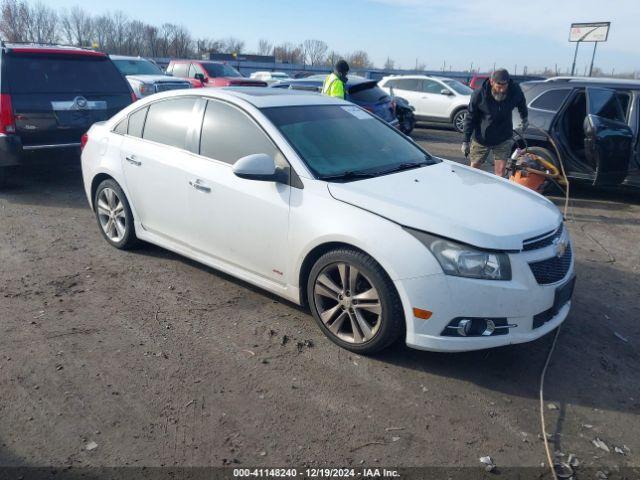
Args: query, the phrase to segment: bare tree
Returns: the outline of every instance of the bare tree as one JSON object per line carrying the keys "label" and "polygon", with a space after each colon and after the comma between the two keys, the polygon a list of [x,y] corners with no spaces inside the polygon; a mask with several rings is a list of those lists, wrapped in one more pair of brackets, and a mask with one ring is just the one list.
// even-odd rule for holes
{"label": "bare tree", "polygon": [[59,20],[58,16],[54,10],[39,2],[29,9],[31,10],[29,16],[31,24],[29,29],[31,38],[30,40],[39,43],[55,43],[57,40],[57,32]]}
{"label": "bare tree", "polygon": [[335,51],[331,50],[326,56],[324,62],[322,62],[322,64],[329,67],[334,67],[338,60],[345,58],[344,57],[344,56]]}
{"label": "bare tree", "polygon": [[245,44],[244,41],[238,39],[233,37],[228,37],[222,41],[222,52],[225,53],[230,53],[230,54],[234,53],[239,54],[243,52]]}
{"label": "bare tree", "polygon": [[195,49],[195,53],[199,56],[206,53],[217,53],[221,52],[222,48],[222,41],[209,38],[202,38],[198,39],[194,42]]}
{"label": "bare tree", "polygon": [[395,65],[395,61],[392,59],[388,57],[387,60],[386,60],[383,68],[386,70],[393,70]]}
{"label": "bare tree", "polygon": [[113,23],[111,17],[108,15],[101,15],[93,19],[94,29],[94,40],[100,50],[107,51],[110,46],[108,43],[113,31]]}
{"label": "bare tree", "polygon": [[258,54],[261,55],[272,55],[274,46],[273,47],[273,42],[270,41],[266,39],[260,39],[258,43]]}
{"label": "bare tree", "polygon": [[282,62],[282,63],[299,64],[304,62],[304,53],[301,45],[297,45],[290,42],[286,42],[275,47],[274,48],[274,55],[278,61]]}
{"label": "bare tree", "polygon": [[61,23],[64,34],[69,44],[74,44],[78,46],[85,46],[90,45],[93,34],[93,25],[91,16],[84,10],[81,7],[75,6],[68,12],[63,15]]}
{"label": "bare tree", "polygon": [[368,55],[366,51],[359,50],[347,55],[346,59],[349,64],[351,69],[358,68],[372,68],[373,64],[370,60]]}
{"label": "bare tree", "polygon": [[13,42],[18,42],[27,41],[26,33],[28,32],[28,19],[29,17],[28,6],[25,2],[14,0],[3,0],[1,9],[0,32],[6,41]]}
{"label": "bare tree", "polygon": [[187,57],[191,56],[192,48],[192,40],[190,32],[183,26],[176,26],[174,31],[174,35],[172,45],[172,52],[173,56],[178,57]]}
{"label": "bare tree", "polygon": [[317,65],[321,65],[325,60],[327,53],[328,49],[328,45],[324,41],[312,39],[308,39],[303,42],[302,47],[304,55],[304,61],[309,64],[313,66]]}

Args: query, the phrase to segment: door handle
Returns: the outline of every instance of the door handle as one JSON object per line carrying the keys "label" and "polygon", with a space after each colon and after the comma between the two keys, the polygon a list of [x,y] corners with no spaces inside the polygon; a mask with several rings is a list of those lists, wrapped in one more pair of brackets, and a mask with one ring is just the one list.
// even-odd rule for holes
{"label": "door handle", "polygon": [[135,159],[135,155],[128,155],[130,156],[126,156],[125,159],[127,161],[133,165],[137,166],[141,166],[142,164],[142,162],[138,161]]}
{"label": "door handle", "polygon": [[211,192],[211,188],[207,186],[202,184],[200,180],[197,180],[193,181],[189,181],[189,185],[196,189],[197,190],[205,193],[209,193]]}

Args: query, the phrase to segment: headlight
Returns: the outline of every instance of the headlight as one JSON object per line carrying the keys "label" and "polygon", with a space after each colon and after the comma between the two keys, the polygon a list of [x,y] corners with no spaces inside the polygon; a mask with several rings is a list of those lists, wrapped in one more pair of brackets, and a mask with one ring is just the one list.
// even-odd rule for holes
{"label": "headlight", "polygon": [[153,86],[137,80],[131,80],[130,83],[133,90],[136,95],[140,98],[147,95],[154,93]]}
{"label": "headlight", "polygon": [[511,280],[511,269],[508,254],[482,250],[409,228],[404,228],[427,247],[435,257],[441,266],[445,274],[450,275],[471,278],[494,280]]}

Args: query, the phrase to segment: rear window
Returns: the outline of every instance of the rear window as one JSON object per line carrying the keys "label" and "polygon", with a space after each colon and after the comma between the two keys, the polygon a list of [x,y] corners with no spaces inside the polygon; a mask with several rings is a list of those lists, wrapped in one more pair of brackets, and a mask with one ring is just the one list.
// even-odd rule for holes
{"label": "rear window", "polygon": [[570,89],[559,89],[555,90],[550,90],[545,92],[536,98],[530,105],[531,108],[550,111],[554,112],[558,111],[560,107],[570,92]]}
{"label": "rear window", "polygon": [[10,89],[12,93],[23,93],[27,94],[42,93],[94,93],[129,94],[129,88],[127,83],[113,63],[107,57],[85,56],[26,54],[8,56],[6,70],[9,80]]}
{"label": "rear window", "polygon": [[359,102],[374,103],[389,99],[389,95],[374,82],[353,86],[349,88],[349,94],[352,100]]}
{"label": "rear window", "polygon": [[236,70],[232,67],[228,65],[224,64],[205,63],[201,65],[207,71],[208,75],[212,77],[241,77],[242,75]]}

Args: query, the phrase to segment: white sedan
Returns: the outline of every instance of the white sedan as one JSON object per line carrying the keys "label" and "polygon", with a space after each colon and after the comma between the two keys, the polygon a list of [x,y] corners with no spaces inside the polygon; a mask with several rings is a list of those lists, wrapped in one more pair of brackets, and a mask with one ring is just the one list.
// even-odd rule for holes
{"label": "white sedan", "polygon": [[559,210],[543,196],[478,170],[434,157],[381,120],[349,102],[303,92],[248,88],[240,89],[205,89],[165,92],[137,102],[105,122],[95,124],[83,138],[82,169],[86,193],[105,241],[117,248],[128,249],[145,240],[232,275],[309,308],[322,331],[336,344],[358,353],[374,353],[402,337],[410,347],[439,351],[463,351],[531,341],[556,328],[568,316],[575,277],[571,244]]}

